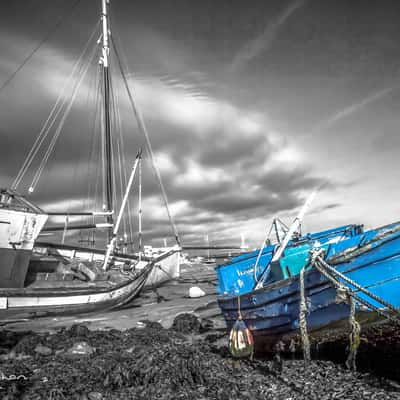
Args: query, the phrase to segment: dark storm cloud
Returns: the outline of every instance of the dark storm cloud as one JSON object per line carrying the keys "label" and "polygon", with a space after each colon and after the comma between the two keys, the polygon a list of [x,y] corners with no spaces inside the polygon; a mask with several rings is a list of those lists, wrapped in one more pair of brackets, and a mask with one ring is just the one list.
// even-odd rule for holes
{"label": "dark storm cloud", "polygon": [[[133,77],[135,97],[145,118],[172,209],[183,236],[193,241],[205,232],[218,232],[220,238],[233,237],[244,225],[249,232],[262,225],[259,219],[281,213],[292,214],[300,207],[307,193],[323,183],[329,183],[321,193],[322,202],[315,208],[320,214],[332,210],[343,216],[356,212],[360,187],[367,185],[378,193],[383,184],[389,184],[397,159],[399,96],[394,89],[400,65],[398,48],[400,6],[398,2],[383,1],[378,3],[337,1],[253,1],[251,6],[239,1],[166,1],[134,2],[122,0],[112,2],[114,36],[123,50]],[[72,19],[67,20],[0,96],[1,140],[0,152],[2,187],[8,183],[21,165],[90,32],[99,16],[99,1],[81,2]],[[69,207],[77,210],[88,202],[87,171],[91,182],[90,194],[100,194],[99,159],[100,140],[93,144],[93,110],[91,93],[94,87],[94,70],[85,81],[52,157],[32,198],[50,209]],[[5,4],[1,17],[0,62],[0,82],[5,80],[72,3],[64,0],[36,2],[16,0]],[[143,172],[143,191],[149,238],[159,237],[170,232],[153,171],[146,161]],[[117,73],[113,87],[118,90],[124,136],[125,170],[129,171],[138,148],[143,145]],[[37,159],[23,184],[25,193],[37,164]],[[344,191],[353,198],[345,200],[351,206],[342,213]],[[137,182],[131,200],[133,207],[137,204]],[[100,201],[90,207],[102,207]]]}
{"label": "dark storm cloud", "polygon": [[[242,213],[247,213],[247,216],[253,210],[259,212],[261,211],[261,214],[271,213],[275,213],[296,207],[301,204],[301,200],[297,198],[286,190],[284,196],[272,196],[269,192],[261,190],[250,193],[243,193],[242,191],[234,190],[235,191],[218,194],[194,202],[195,206],[200,206],[205,209],[217,212],[222,212],[228,215],[234,215]],[[257,215],[251,215],[254,217]]]}
{"label": "dark storm cloud", "polygon": [[301,189],[306,190],[313,189],[323,184],[328,185],[331,183],[324,178],[312,175],[308,167],[303,167],[288,171],[281,168],[276,168],[263,174],[263,175],[258,178],[257,182],[263,186],[264,188],[272,193],[280,194],[293,192]]}
{"label": "dark storm cloud", "polygon": [[257,162],[261,157],[266,161],[269,157],[269,151],[272,151],[271,146],[268,145],[268,139],[266,134],[258,134],[260,135],[250,137],[242,136],[238,133],[239,137],[232,137],[229,133],[225,135],[219,135],[217,131],[215,136],[216,140],[209,146],[205,146],[202,153],[199,154],[198,158],[200,162],[206,165],[217,166],[225,165],[225,166],[246,161],[249,157],[244,157],[244,154],[251,155],[250,161]]}

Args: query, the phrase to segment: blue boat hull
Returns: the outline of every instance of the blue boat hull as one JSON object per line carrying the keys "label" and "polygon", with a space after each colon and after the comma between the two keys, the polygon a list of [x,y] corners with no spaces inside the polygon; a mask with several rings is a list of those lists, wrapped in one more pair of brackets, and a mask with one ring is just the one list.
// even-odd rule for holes
{"label": "blue boat hull", "polygon": [[[227,264],[219,265],[215,268],[218,279],[218,293],[228,295],[240,295],[248,292],[252,290],[256,283],[256,275],[258,280],[261,273],[270,263],[277,245],[270,245],[262,249],[261,255],[258,250],[236,256]],[[352,237],[362,233],[362,226],[351,224],[315,233],[310,233],[301,237],[295,241],[290,241],[286,253],[295,253],[302,249],[309,250],[313,244],[317,243],[322,246],[329,241]],[[293,261],[293,257],[285,257],[294,268]],[[257,272],[254,271],[254,266],[259,255]],[[288,273],[284,269],[284,277],[288,278]]]}
{"label": "blue boat hull", "polygon": [[[400,307],[400,224],[393,225],[372,231],[366,233],[330,246],[326,252],[326,260],[334,265],[336,269],[359,284],[396,307]],[[261,351],[267,351],[280,337],[298,333],[299,323],[300,288],[298,275],[290,278],[267,284],[261,289],[250,291],[240,296],[240,308],[242,316],[255,338],[256,350]],[[310,333],[320,332],[325,329],[346,326],[350,310],[348,303],[336,303],[336,291],[328,280],[315,269],[310,267],[305,276],[305,286],[309,312],[307,319],[307,325]],[[218,301],[229,330],[238,318],[238,296],[222,296]],[[375,319],[375,315],[359,307],[357,311],[362,323],[370,322]],[[355,290],[358,296],[381,308],[382,305]]]}

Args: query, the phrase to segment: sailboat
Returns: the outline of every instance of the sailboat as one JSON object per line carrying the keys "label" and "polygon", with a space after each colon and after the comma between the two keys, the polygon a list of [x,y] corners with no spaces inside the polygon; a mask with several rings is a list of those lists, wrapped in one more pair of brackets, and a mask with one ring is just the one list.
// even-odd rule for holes
{"label": "sailboat", "polygon": [[[139,249],[128,252],[128,246],[119,244],[119,230],[122,218],[129,201],[130,190],[136,175],[139,170],[139,192],[141,192],[141,151],[139,151],[128,180],[125,179],[124,195],[118,211],[116,210],[113,162],[113,143],[110,108],[115,105],[111,96],[110,51],[109,0],[101,0],[101,39],[97,44],[101,44],[100,65],[101,70],[102,98],[101,116],[102,122],[102,153],[104,157],[104,204],[101,211],[63,212],[46,212],[17,191],[17,187],[26,173],[56,118],[62,114],[61,121],[28,191],[32,193],[69,112],[83,77],[87,71],[90,60],[84,67],[74,68],[80,76],[73,86],[73,92],[69,104],[57,101],[11,188],[0,190],[0,318],[24,318],[111,309],[125,305],[138,296],[145,285],[156,285],[165,280],[179,277],[179,253],[181,249],[177,232],[171,218],[177,245],[166,248],[159,254],[145,254],[142,241],[141,214],[141,195],[139,199]],[[100,248],[70,244],[65,241],[68,232],[81,229],[106,230],[106,247]],[[144,122],[133,99],[120,59],[118,59],[121,74],[140,129],[146,138],[146,149],[153,163],[166,206],[168,202],[159,172],[154,162],[154,156]],[[105,218],[105,222],[74,226],[67,223],[70,217]],[[39,240],[46,232],[62,231],[62,241],[57,243]],[[54,216],[66,218],[64,226],[46,226],[47,221]]]}
{"label": "sailboat", "polygon": [[[317,342],[328,331],[347,332],[353,329],[351,338],[359,335],[359,327],[363,328],[377,324],[400,324],[400,221],[364,232],[363,225],[352,224],[304,235],[299,234],[301,218],[297,217],[290,228],[284,229],[283,237],[279,235],[279,223],[275,219],[270,232],[275,228],[277,242],[263,247],[258,250],[235,257],[230,262],[216,267],[218,282],[218,304],[224,316],[228,329],[232,329],[237,320],[241,318],[252,333],[256,352],[271,352],[278,341],[285,343],[301,340],[304,350],[311,335]],[[352,343],[350,349],[359,345]]]}

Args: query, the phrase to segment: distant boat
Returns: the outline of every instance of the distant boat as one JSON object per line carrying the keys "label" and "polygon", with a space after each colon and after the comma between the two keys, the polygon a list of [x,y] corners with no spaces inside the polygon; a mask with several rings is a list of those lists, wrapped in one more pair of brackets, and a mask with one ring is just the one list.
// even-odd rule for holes
{"label": "distant boat", "polygon": [[[399,312],[395,309],[400,307],[400,222],[364,232],[361,225],[349,225],[303,236],[290,241],[279,258],[273,262],[273,257],[278,252],[280,244],[270,245],[258,251],[241,255],[233,259],[229,263],[215,267],[219,283],[218,290],[219,294],[218,303],[230,330],[240,315],[253,334],[257,352],[269,352],[279,339],[288,339],[299,334],[301,293],[300,273],[304,268],[304,289],[307,307],[306,323],[309,334],[317,336],[329,329],[348,329],[348,320],[351,306],[346,302],[337,302],[337,287],[345,288],[354,300],[356,305],[356,317],[363,326],[391,317]],[[258,272],[253,270],[258,256]]]}
{"label": "distant boat", "polygon": [[[179,277],[179,245],[164,248],[152,255],[144,254],[142,242],[141,213],[141,175],[140,170],[141,152],[138,154],[129,179],[120,170],[121,182],[125,181],[125,193],[116,219],[114,219],[115,197],[113,150],[113,139],[111,127],[111,107],[115,111],[115,98],[111,97],[110,66],[110,34],[108,12],[109,0],[101,0],[101,52],[100,59],[102,96],[95,99],[101,104],[102,134],[104,206],[102,212],[73,212],[47,213],[17,192],[16,188],[29,168],[39,148],[43,144],[55,121],[60,121],[34,179],[36,185],[73,103],[74,98],[94,56],[94,50],[86,62],[82,62],[86,47],[74,72],[78,75],[72,85],[73,92],[69,103],[57,101],[48,119],[11,188],[0,190],[0,318],[13,318],[85,312],[115,308],[126,304],[139,295],[143,287]],[[139,169],[139,250],[128,254],[126,245],[119,246],[119,228],[130,190],[137,168]],[[84,247],[65,243],[66,231],[86,229],[98,230],[107,229],[107,248]],[[106,222],[75,226],[66,223],[70,216],[90,218],[105,218]],[[37,239],[41,233],[63,231],[62,243],[41,242]],[[119,59],[120,71],[141,130],[146,130],[136,108]],[[64,226],[45,226],[49,216],[66,217]],[[145,131],[148,149],[152,159],[152,149]],[[100,33],[94,31],[90,40],[96,40]],[[160,183],[167,206],[166,196],[160,179]],[[33,183],[28,192],[35,188]],[[176,230],[175,237],[179,242]]]}

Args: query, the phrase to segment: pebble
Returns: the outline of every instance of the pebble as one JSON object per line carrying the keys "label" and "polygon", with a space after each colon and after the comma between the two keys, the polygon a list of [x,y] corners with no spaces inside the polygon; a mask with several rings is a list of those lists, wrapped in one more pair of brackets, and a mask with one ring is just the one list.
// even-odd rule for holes
{"label": "pebble", "polygon": [[48,347],[41,344],[39,344],[34,348],[35,353],[45,356],[48,356],[52,354],[52,349]]}
{"label": "pebble", "polygon": [[89,392],[87,396],[89,400],[101,400],[103,399],[103,395],[99,392]]}
{"label": "pebble", "polygon": [[67,354],[74,355],[90,355],[94,353],[95,349],[86,342],[76,342],[69,350],[68,348]]}
{"label": "pebble", "polygon": [[189,297],[191,298],[195,298],[204,297],[206,294],[202,289],[196,286],[189,288]]}

